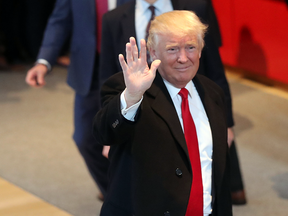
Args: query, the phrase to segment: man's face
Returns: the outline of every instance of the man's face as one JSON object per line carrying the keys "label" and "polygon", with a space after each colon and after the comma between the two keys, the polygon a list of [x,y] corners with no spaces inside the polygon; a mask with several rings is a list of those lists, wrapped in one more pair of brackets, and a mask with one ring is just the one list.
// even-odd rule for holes
{"label": "man's face", "polygon": [[173,35],[159,35],[159,42],[154,49],[153,47],[150,52],[153,59],[157,59],[162,60],[158,70],[162,77],[176,87],[181,88],[185,87],[188,82],[195,76],[197,71],[199,67],[199,61],[201,54],[200,50],[196,36],[187,36],[181,37]]}

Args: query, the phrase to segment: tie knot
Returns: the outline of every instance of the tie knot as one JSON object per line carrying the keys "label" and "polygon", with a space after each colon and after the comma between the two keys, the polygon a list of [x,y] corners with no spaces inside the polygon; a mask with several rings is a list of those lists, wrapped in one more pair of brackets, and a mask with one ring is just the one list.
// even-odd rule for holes
{"label": "tie knot", "polygon": [[151,20],[153,20],[155,16],[155,7],[152,5],[150,5],[148,9],[151,11]]}
{"label": "tie knot", "polygon": [[181,99],[187,99],[188,97],[188,93],[189,93],[187,89],[186,88],[182,88],[179,92],[178,94],[183,98]]}

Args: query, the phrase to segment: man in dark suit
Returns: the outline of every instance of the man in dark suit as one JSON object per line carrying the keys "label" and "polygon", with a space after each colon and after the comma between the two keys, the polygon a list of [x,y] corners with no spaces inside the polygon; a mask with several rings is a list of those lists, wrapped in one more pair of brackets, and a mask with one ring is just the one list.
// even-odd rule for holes
{"label": "man in dark suit", "polygon": [[[40,87],[45,85],[45,81],[44,77],[55,63],[62,46],[71,33],[70,57],[71,61],[68,70],[68,75],[67,82],[75,91],[74,118],[74,123],[75,129],[73,137],[76,144],[85,161],[90,173],[97,184],[102,194],[106,195],[108,182],[107,177],[107,173],[109,162],[107,158],[103,157],[102,152],[102,145],[96,144],[91,131],[92,120],[99,108],[98,72],[99,46],[96,42],[98,38],[97,32],[101,32],[97,28],[102,11],[100,11],[101,6],[97,3],[105,3],[105,0],[87,0],[83,1],[75,0],[57,0],[55,7],[52,14],[49,19],[45,32],[42,44],[38,56],[37,64],[27,72],[26,81],[30,86]],[[100,198],[103,199],[102,195]]]}
{"label": "man in dark suit", "polygon": [[[140,40],[140,58],[135,40],[132,36],[126,46],[126,62],[123,55],[118,56],[124,74],[119,73],[109,78],[101,89],[103,107],[97,114],[94,120],[94,132],[100,143],[111,146],[110,154],[113,154],[110,166],[114,171],[122,174],[130,186],[123,197],[127,202],[127,197],[131,196],[132,203],[130,211],[126,208],[126,214],[121,211],[117,212],[120,203],[110,203],[109,209],[113,209],[114,213],[100,215],[129,215],[146,216],[162,215],[169,216],[199,215],[228,216],[232,215],[232,208],[229,183],[229,161],[227,139],[226,107],[224,94],[220,87],[213,82],[201,75],[197,75],[202,49],[204,45],[203,39],[206,28],[194,13],[187,11],[173,11],[157,16],[151,24],[148,41],[148,48],[153,61],[150,69],[146,60],[146,44],[144,39]],[[109,202],[118,193],[110,188],[108,196],[104,203]],[[182,95],[183,91],[189,94],[187,99]],[[191,124],[187,124],[189,117]],[[125,165],[125,158],[129,161]],[[197,195],[194,190],[198,190]],[[193,138],[189,135],[194,134]]]}
{"label": "man in dark suit", "polygon": [[204,0],[155,0],[134,0],[130,2],[108,13],[103,16],[102,47],[103,48],[100,60],[100,69],[99,73],[101,84],[109,77],[121,70],[117,57],[119,53],[125,53],[125,45],[130,36],[135,37],[138,45],[141,38],[144,38],[145,28],[150,18],[149,10],[147,9],[152,2],[155,7],[155,11],[156,15],[159,15],[170,10],[192,10],[204,21],[209,24],[209,28],[208,33],[205,37],[205,46],[202,52],[201,63],[197,74],[203,74],[218,84],[223,90],[225,94],[228,114],[227,123],[228,121],[228,141],[230,148],[232,167],[231,166],[232,180],[231,185],[234,203],[241,204],[246,202],[236,149],[234,142],[234,134],[232,129],[234,125],[232,110],[232,101],[229,86],[225,74],[224,69],[218,49],[221,44],[221,37],[215,13],[210,1]]}

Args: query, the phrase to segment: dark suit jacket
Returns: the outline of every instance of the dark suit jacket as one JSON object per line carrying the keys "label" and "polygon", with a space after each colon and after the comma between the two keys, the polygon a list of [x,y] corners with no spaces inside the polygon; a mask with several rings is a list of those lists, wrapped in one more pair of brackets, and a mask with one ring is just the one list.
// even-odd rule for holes
{"label": "dark suit jacket", "polygon": [[[96,134],[99,142],[105,145],[112,145],[110,154],[113,154],[111,165],[111,169],[116,169],[113,171],[122,173],[132,189],[126,192],[123,197],[127,196],[131,193],[133,202],[134,212],[136,216],[153,216],[159,215],[184,216],[186,211],[191,185],[193,180],[191,167],[184,135],[175,109],[172,101],[164,83],[161,77],[158,73],[150,89],[145,92],[143,100],[135,118],[135,122],[130,122],[123,117],[120,110],[120,94],[124,90],[125,86],[122,72],[110,77],[104,85],[102,89],[103,108],[97,114],[94,120],[94,134]],[[230,198],[229,175],[229,165],[227,138],[227,129],[225,107],[225,99],[222,90],[213,82],[201,75],[196,75],[193,81],[199,94],[207,114],[212,132],[213,146],[213,162],[212,166],[213,178],[212,188],[213,204],[213,216],[232,216],[232,207]],[[132,165],[125,167],[121,163],[125,157]],[[176,170],[177,168],[181,170],[182,176],[177,175]],[[120,165],[121,169],[114,168]],[[114,198],[108,196],[108,200]]]}
{"label": "dark suit jacket", "polygon": [[[119,63],[118,56],[120,54],[125,54],[125,44],[129,41],[129,37],[134,36],[136,39],[135,20],[135,1],[131,1],[107,13],[103,16],[101,52],[99,78],[101,86],[104,81],[112,75],[122,70]],[[234,125],[232,113],[232,108],[231,97],[228,83],[224,73],[224,69],[218,49],[219,44],[215,44],[215,40],[220,40],[219,32],[212,30],[218,28],[218,26],[213,27],[216,21],[214,20],[209,21],[211,18],[211,11],[214,12],[211,4],[205,0],[171,0],[174,10],[192,10],[205,22],[211,24],[211,31],[209,30],[205,38],[205,46],[202,52],[201,61],[198,73],[206,76],[218,84],[224,91],[227,105],[228,119],[228,126],[231,127]]]}
{"label": "dark suit jacket", "polygon": [[220,29],[217,18],[216,14],[214,10],[212,0],[207,0],[208,4],[212,5],[211,6],[209,10],[209,19],[210,31],[214,32],[213,33],[214,40],[215,44],[219,47],[222,46],[222,40],[221,36]]}
{"label": "dark suit jacket", "polygon": [[[90,89],[93,79],[94,65],[96,52],[96,15],[95,0],[57,0],[52,14],[49,19],[45,32],[42,44],[37,58],[45,59],[52,65],[54,65],[64,43],[69,35],[71,34],[71,41],[70,54],[71,64],[69,65],[67,82],[78,94],[87,95]],[[98,74],[94,78],[97,78]]]}

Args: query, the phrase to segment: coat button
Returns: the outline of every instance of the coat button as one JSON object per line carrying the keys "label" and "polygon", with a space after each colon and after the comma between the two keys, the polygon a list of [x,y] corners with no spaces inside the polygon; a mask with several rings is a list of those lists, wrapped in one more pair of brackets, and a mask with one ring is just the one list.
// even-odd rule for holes
{"label": "coat button", "polygon": [[164,212],[164,216],[170,216],[170,212],[169,211],[165,211],[167,212]]}
{"label": "coat button", "polygon": [[176,170],[177,171],[175,171],[177,176],[180,177],[181,177],[183,173],[182,172],[178,167]]}

